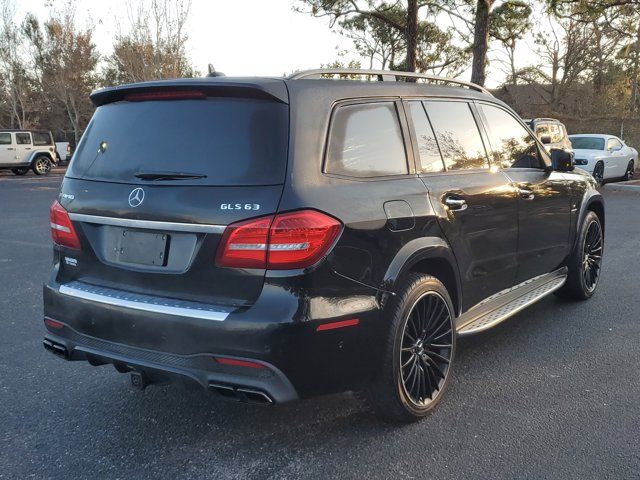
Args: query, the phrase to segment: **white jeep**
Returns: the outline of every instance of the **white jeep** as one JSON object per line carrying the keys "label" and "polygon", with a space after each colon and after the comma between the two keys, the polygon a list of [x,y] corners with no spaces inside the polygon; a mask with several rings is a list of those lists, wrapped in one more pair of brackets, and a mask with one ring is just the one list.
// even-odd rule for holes
{"label": "white jeep", "polygon": [[0,130],[0,169],[11,169],[14,174],[19,175],[25,175],[31,168],[36,175],[46,175],[56,163],[55,146],[51,132],[47,131],[17,130]]}

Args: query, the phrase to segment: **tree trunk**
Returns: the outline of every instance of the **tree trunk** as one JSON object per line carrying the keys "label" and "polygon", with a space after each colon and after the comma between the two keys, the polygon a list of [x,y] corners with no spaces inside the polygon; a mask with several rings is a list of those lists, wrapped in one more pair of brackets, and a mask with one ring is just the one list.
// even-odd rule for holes
{"label": "tree trunk", "polygon": [[475,20],[475,28],[473,48],[473,58],[471,82],[484,86],[486,78],[486,73],[487,55],[489,39],[489,13],[494,0],[478,0],[477,4]]}
{"label": "tree trunk", "polygon": [[407,21],[405,34],[407,53],[406,58],[405,71],[414,72],[416,69],[418,34],[418,0],[409,0],[407,8]]}

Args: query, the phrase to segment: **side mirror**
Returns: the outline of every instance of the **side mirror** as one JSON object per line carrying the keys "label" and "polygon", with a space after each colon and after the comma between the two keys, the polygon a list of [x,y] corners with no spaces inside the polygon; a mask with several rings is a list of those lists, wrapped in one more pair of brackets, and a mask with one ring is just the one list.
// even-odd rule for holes
{"label": "side mirror", "polygon": [[551,169],[554,171],[565,172],[569,172],[574,170],[574,156],[573,152],[568,151],[561,149],[551,149],[550,153],[552,162]]}
{"label": "side mirror", "polygon": [[551,140],[551,136],[549,135],[542,135],[540,138],[541,143],[547,145],[552,143]]}

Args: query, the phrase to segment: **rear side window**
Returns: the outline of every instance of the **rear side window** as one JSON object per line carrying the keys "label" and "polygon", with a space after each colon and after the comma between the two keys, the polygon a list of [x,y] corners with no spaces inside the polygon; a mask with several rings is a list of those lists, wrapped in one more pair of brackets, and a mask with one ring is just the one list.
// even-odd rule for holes
{"label": "rear side window", "polygon": [[358,177],[375,177],[408,173],[405,148],[397,111],[394,102],[377,102],[354,105],[339,106],[334,114],[331,126],[325,169],[327,173]]}
{"label": "rear side window", "polygon": [[447,170],[483,169],[490,167],[482,139],[469,105],[464,102],[425,101],[427,113],[435,131],[438,142]]}
{"label": "rear side window", "polygon": [[418,147],[420,171],[423,173],[440,172],[444,171],[444,164],[435,137],[434,133],[423,106],[421,102],[417,101],[409,102],[409,107],[415,131],[416,140]]}
{"label": "rear side window", "polygon": [[554,143],[558,143],[562,141],[563,139],[563,133],[561,128],[560,125],[556,124],[551,124],[550,126],[551,142]]}
{"label": "rear side window", "polygon": [[536,127],[536,135],[539,137],[550,134],[549,125],[547,124],[541,124]]}
{"label": "rear side window", "polygon": [[622,144],[616,139],[612,139],[614,138],[610,139],[609,139],[607,143],[607,148],[610,150],[616,149],[620,149],[622,148]]}
{"label": "rear side window", "polygon": [[519,123],[510,113],[500,108],[484,104],[479,106],[486,119],[489,137],[494,156],[494,160],[503,168],[543,168],[535,139],[524,126]]}
{"label": "rear side window", "polygon": [[52,145],[52,142],[51,137],[49,133],[41,132],[34,132],[32,133],[33,137],[33,145],[36,146],[41,146]]}
{"label": "rear side window", "polygon": [[0,133],[0,145],[9,145],[12,143],[11,140],[11,134],[9,133]]}
{"label": "rear side window", "polygon": [[207,98],[209,99],[130,102],[124,101],[101,106],[97,109],[80,142],[67,175],[74,178],[125,183],[149,183],[135,176],[144,173],[187,173],[203,177],[185,180],[162,180],[163,184],[176,182],[182,185],[229,185],[233,186],[283,184],[286,169],[288,141],[288,105],[265,100],[233,98]]}
{"label": "rear side window", "polygon": [[16,143],[19,144],[31,144],[31,137],[29,133],[17,133],[15,134],[16,138]]}

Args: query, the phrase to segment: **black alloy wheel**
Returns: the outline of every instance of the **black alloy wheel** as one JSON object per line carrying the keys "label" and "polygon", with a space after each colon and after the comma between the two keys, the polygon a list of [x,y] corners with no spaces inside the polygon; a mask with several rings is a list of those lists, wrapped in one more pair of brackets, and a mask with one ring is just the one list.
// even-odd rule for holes
{"label": "black alloy wheel", "polygon": [[599,279],[601,267],[603,247],[603,239],[602,230],[599,222],[595,221],[591,221],[588,225],[583,248],[583,269],[584,285],[589,292],[594,292]]}
{"label": "black alloy wheel", "polygon": [[599,163],[594,167],[593,176],[599,186],[602,186],[604,182],[604,165],[601,163]]}
{"label": "black alloy wheel", "polygon": [[402,387],[409,400],[418,408],[425,408],[438,397],[443,390],[443,385],[448,375],[453,349],[453,341],[452,316],[446,301],[437,293],[432,291],[426,293],[416,301],[407,317],[403,333],[400,356]]}

